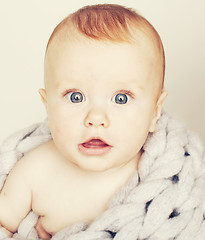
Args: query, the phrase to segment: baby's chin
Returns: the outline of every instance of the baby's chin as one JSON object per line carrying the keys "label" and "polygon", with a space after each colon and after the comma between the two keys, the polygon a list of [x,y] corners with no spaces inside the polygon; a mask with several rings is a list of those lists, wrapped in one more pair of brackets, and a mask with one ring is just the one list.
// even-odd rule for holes
{"label": "baby's chin", "polygon": [[73,162],[73,163],[79,170],[90,173],[105,173],[114,170],[120,166],[116,166],[112,163],[110,163],[98,156],[93,156],[88,158],[84,161],[84,160],[76,162]]}

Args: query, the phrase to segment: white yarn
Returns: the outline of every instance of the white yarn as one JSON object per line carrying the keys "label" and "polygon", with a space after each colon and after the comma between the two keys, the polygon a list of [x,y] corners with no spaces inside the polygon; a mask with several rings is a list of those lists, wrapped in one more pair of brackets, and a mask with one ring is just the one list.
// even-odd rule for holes
{"label": "white yarn", "polygon": [[[143,147],[144,152],[140,160],[138,172],[132,177],[127,185],[122,187],[120,191],[111,200],[107,210],[92,223],[80,223],[61,231],[51,238],[55,240],[126,240],[205,240],[205,159],[203,147],[197,137],[192,133],[187,131],[182,124],[163,113],[157,125],[156,131],[148,136],[147,140]],[[33,148],[51,139],[51,136],[46,122],[33,126],[17,133],[9,138],[2,146],[0,150],[0,188],[2,187],[7,175],[17,161],[27,152]],[[31,212],[19,226],[18,233],[14,234],[13,239],[23,240],[24,239],[38,239],[35,226],[38,216]],[[0,227],[0,240],[9,238],[5,236],[4,229]]]}

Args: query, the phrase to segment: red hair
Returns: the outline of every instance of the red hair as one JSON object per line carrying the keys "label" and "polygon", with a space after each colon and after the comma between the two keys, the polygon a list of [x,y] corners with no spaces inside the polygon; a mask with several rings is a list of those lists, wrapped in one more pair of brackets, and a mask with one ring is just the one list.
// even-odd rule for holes
{"label": "red hair", "polygon": [[153,26],[143,17],[137,13],[132,9],[123,7],[119,5],[113,4],[100,4],[94,5],[86,6],[71,14],[62,21],[57,26],[54,30],[49,40],[47,45],[47,49],[52,41],[60,32],[63,33],[63,36],[67,36],[72,38],[72,34],[76,36],[76,31],[87,38],[101,41],[122,42],[136,42],[137,34],[141,37],[140,33],[142,33],[150,39],[153,43],[154,47],[158,50],[163,67],[163,77],[164,79],[165,59],[163,45],[159,35]]}

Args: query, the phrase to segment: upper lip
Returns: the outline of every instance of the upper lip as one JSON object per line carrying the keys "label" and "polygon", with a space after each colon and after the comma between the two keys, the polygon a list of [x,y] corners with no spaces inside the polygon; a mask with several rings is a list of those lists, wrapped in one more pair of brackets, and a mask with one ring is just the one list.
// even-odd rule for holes
{"label": "upper lip", "polygon": [[105,145],[112,147],[111,145],[106,142],[106,141],[99,137],[92,137],[90,138],[84,142],[80,144],[85,144],[93,140],[98,140],[102,141]]}

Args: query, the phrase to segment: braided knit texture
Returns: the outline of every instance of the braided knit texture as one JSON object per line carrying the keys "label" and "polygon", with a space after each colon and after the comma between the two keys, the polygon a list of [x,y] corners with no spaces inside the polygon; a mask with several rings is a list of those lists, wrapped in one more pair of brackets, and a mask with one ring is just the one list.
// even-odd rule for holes
{"label": "braided knit texture", "polygon": [[[203,147],[196,135],[186,130],[184,126],[176,120],[163,113],[159,121],[155,132],[149,135],[143,147],[144,151],[140,160],[138,171],[120,191],[115,194],[109,204],[107,210],[92,223],[80,223],[61,231],[52,237],[52,240],[144,240],[205,240],[205,156]],[[0,150],[0,189],[1,189],[8,174],[18,160],[27,152],[39,145],[51,139],[51,135],[46,122],[34,125],[13,135],[4,142]],[[31,211],[19,226],[18,233],[14,234],[12,239],[24,240],[26,239],[37,240],[38,238],[35,228],[38,216]],[[11,239],[6,236],[4,229],[0,226],[0,240],[5,239]]]}

